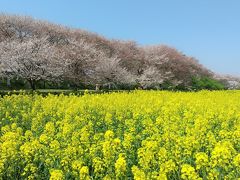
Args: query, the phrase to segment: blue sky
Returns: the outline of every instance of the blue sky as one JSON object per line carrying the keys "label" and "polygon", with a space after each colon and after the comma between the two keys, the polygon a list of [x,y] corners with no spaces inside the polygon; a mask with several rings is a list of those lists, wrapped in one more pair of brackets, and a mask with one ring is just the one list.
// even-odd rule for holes
{"label": "blue sky", "polygon": [[203,64],[216,72],[228,74],[240,75],[240,0],[0,0],[0,12],[21,15],[29,15],[35,18],[47,20],[56,23],[87,30],[103,35],[108,38],[128,40],[136,40],[140,45],[157,44],[167,44],[176,48],[188,55],[196,57]]}

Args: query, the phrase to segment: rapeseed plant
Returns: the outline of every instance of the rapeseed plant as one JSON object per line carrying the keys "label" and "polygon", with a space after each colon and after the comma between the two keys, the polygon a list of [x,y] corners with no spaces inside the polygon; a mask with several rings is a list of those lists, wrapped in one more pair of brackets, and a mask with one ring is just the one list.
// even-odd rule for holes
{"label": "rapeseed plant", "polygon": [[221,91],[181,92],[151,91],[134,91],[130,93],[125,92],[96,95],[86,94],[82,96],[49,95],[45,97],[38,95],[7,95],[0,99],[0,179],[50,179],[54,180],[67,179],[133,179],[137,180],[152,179],[236,179],[240,178],[240,91]]}

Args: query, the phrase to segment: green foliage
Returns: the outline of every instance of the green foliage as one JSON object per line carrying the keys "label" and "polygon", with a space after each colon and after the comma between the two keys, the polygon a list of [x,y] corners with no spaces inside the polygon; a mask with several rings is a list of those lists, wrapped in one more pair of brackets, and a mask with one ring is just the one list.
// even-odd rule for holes
{"label": "green foliage", "polygon": [[[182,91],[201,90],[205,89],[210,90],[221,90],[225,89],[225,87],[223,83],[214,79],[207,77],[193,77],[190,85],[187,85],[184,83],[177,85],[177,86],[172,83],[169,81],[165,81],[161,84],[153,84],[153,86],[145,89],[150,89],[173,90]],[[68,81],[60,82],[62,83],[57,83],[45,81],[40,81],[36,83],[36,88],[39,89],[66,89],[73,90],[86,89],[90,89],[94,90],[95,89],[95,85],[78,84],[78,85],[75,84]],[[11,79],[11,86],[7,86],[7,80],[3,78],[2,79],[0,85],[0,90],[9,90],[30,89],[30,87],[28,82],[23,80],[24,79]],[[100,89],[103,90],[129,90],[138,89],[140,86],[141,88],[140,84],[134,83],[136,84],[114,84],[116,85],[111,84],[111,86],[107,85],[102,85]]]}
{"label": "green foliage", "polygon": [[225,86],[220,82],[214,79],[207,77],[203,77],[197,78],[199,77],[193,77],[192,80],[192,89],[197,90],[207,89],[210,90],[221,90],[225,89]]}
{"label": "green foliage", "polygon": [[175,88],[174,84],[169,81],[164,81],[161,85],[161,89],[164,90],[171,90],[175,89]]}
{"label": "green foliage", "polygon": [[17,90],[22,89],[26,89],[28,88],[28,84],[22,79],[18,78],[15,78],[11,79],[9,83],[11,84],[9,85],[8,86],[7,79],[8,78],[0,78],[1,79],[0,82],[0,89],[3,90],[13,90],[13,89]]}

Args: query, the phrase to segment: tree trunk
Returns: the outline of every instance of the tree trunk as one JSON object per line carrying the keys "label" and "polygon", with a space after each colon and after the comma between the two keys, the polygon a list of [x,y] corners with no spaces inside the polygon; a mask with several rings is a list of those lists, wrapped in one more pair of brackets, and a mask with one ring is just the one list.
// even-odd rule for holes
{"label": "tree trunk", "polygon": [[36,90],[35,81],[33,80],[29,80],[30,85],[32,90]]}
{"label": "tree trunk", "polygon": [[7,87],[11,87],[11,83],[10,78],[7,78]]}
{"label": "tree trunk", "polygon": [[96,84],[95,90],[98,91],[100,90],[100,84]]}

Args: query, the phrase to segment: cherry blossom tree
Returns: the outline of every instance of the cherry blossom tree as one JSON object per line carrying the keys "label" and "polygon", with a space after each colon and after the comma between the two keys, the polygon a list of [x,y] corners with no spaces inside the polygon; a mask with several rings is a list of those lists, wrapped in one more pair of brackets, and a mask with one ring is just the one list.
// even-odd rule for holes
{"label": "cherry blossom tree", "polygon": [[198,76],[211,76],[211,72],[205,68],[200,64],[198,62],[195,58],[189,57],[185,55],[173,48],[164,45],[160,45],[158,46],[149,46],[144,48],[147,64],[150,66],[154,66],[161,75],[168,74],[169,74],[170,71],[172,75],[168,78],[168,82],[169,81],[176,86],[182,83],[186,86],[190,85],[191,82],[193,77]]}
{"label": "cherry blossom tree", "polygon": [[64,70],[67,65],[67,63],[58,57],[58,53],[57,53],[55,48],[49,44],[46,37],[44,38],[32,38],[22,42],[17,40],[9,41],[5,41],[0,43],[0,52],[1,72],[4,76],[12,78],[15,77],[24,79],[28,81],[33,91],[36,87],[36,82],[40,80],[51,81],[60,80],[62,75],[64,74]]}
{"label": "cherry blossom tree", "polygon": [[98,61],[99,62],[98,64],[93,71],[92,75],[91,76],[91,80],[97,84],[101,84],[103,86],[108,86],[109,90],[112,86],[113,87],[117,88],[118,85],[130,85],[136,83],[136,77],[133,75],[126,69],[120,66],[120,59],[116,57],[107,57],[103,54],[100,55]]}
{"label": "cherry blossom tree", "polygon": [[210,77],[214,78],[213,73],[201,65],[195,58],[187,56],[174,48],[165,45],[161,45],[142,47],[133,41],[109,40],[104,37],[97,34],[81,30],[54,24],[44,21],[36,20],[27,16],[16,16],[0,14],[0,62],[1,76],[10,78],[19,77],[27,80],[34,90],[36,83],[38,80],[51,81],[65,80],[69,83],[77,85],[83,84],[90,85],[99,84],[111,87],[121,84],[130,84],[138,83],[144,88],[148,88],[152,87],[159,88],[165,82],[169,82],[175,86],[182,84],[185,86],[190,86],[193,77]]}
{"label": "cherry blossom tree", "polygon": [[171,72],[169,72],[159,73],[159,72],[156,67],[152,66],[149,66],[144,70],[142,75],[137,79],[138,83],[140,84],[143,89],[153,88],[156,89],[160,89],[162,84],[166,81],[170,79],[173,76]]}
{"label": "cherry blossom tree", "polygon": [[113,56],[117,56],[120,59],[119,64],[133,74],[137,75],[141,75],[143,71],[143,68],[145,68],[146,63],[144,51],[138,46],[136,42],[132,41],[127,41],[113,40],[111,43],[113,50]]}
{"label": "cherry blossom tree", "polygon": [[58,53],[61,57],[67,61],[68,61],[68,65],[66,68],[65,76],[66,80],[68,80],[78,85],[82,83],[84,84],[88,84],[92,72],[95,67],[100,55],[102,54],[102,52],[97,50],[92,44],[88,43],[84,40],[81,40],[77,41],[74,39],[69,39],[67,44],[64,45],[59,48],[58,49]]}

